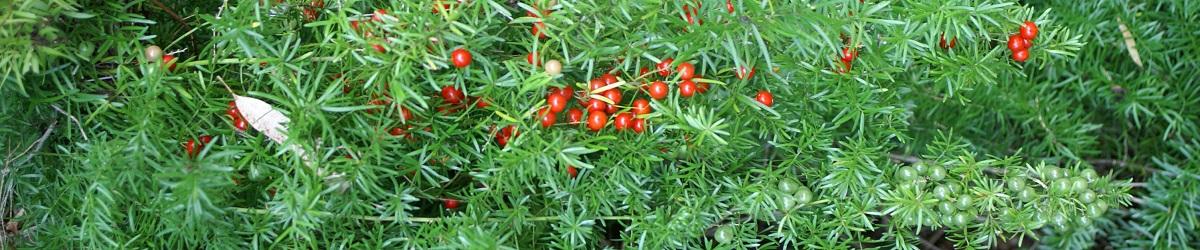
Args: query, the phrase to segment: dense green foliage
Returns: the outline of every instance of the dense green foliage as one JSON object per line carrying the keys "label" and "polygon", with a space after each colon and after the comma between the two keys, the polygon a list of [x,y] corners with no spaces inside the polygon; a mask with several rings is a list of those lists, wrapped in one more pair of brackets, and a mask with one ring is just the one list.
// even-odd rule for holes
{"label": "dense green foliage", "polygon": [[[1029,4],[1003,0],[729,1],[736,11],[728,12],[725,1],[534,1],[467,0],[440,10],[426,0],[354,1],[327,0],[318,9],[308,1],[6,0],[0,3],[0,150],[3,158],[3,245],[53,249],[100,248],[511,248],[981,248],[1037,245],[1049,249],[1090,248],[1187,249],[1200,247],[1200,110],[1200,5],[1192,1],[1037,1]],[[542,129],[536,118],[550,87],[588,88],[588,81],[607,72],[620,76],[624,105],[645,95],[640,86],[657,78],[672,86],[669,98],[653,101],[646,132],[590,131],[560,115],[556,126]],[[289,116],[288,143],[304,149],[303,155],[252,129],[239,133],[225,112],[232,97],[223,84],[236,94],[262,99]],[[679,78],[638,74],[666,58],[694,63],[699,80],[712,88],[691,98],[678,95]],[[1005,42],[1028,19],[1042,29],[1025,63],[1013,62]],[[447,85],[490,103],[487,107],[447,105],[439,93]],[[525,59],[534,50],[542,61],[561,60],[563,75],[551,76]],[[470,66],[456,69],[448,60],[455,48],[467,48],[475,58]],[[144,53],[153,44],[177,58],[175,71]],[[215,139],[196,156],[185,154],[184,144],[207,134]],[[519,133],[501,147],[496,131],[511,124]],[[838,57],[846,47],[859,53],[848,71]],[[758,90],[770,90],[776,101],[769,107],[754,101]],[[548,38],[538,39],[529,28],[540,21]],[[736,77],[742,67],[757,69],[754,77]],[[458,209],[445,209],[444,200],[462,201]],[[952,48],[938,46],[942,37],[956,41]],[[568,165],[580,168],[575,178],[567,174]],[[411,138],[388,134],[402,128]]]}

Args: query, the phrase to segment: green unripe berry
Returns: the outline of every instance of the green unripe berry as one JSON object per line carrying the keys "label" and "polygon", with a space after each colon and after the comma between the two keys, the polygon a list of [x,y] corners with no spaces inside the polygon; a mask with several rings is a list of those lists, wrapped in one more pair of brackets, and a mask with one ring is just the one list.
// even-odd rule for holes
{"label": "green unripe berry", "polygon": [[1097,206],[1099,208],[1104,211],[1108,211],[1106,210],[1109,208],[1108,203],[1102,200],[1100,200],[1095,203]]}
{"label": "green unripe berry", "polygon": [[935,187],[932,192],[934,197],[941,200],[947,198],[950,194],[949,189],[945,186],[947,185],[940,185],[936,187]]}
{"label": "green unripe berry", "polygon": [[1007,180],[1006,183],[1008,187],[1011,191],[1018,192],[1024,190],[1025,186],[1025,182],[1024,178],[1018,177],[1012,177]]}
{"label": "green unripe berry", "polygon": [[1081,171],[1080,176],[1084,178],[1089,181],[1095,181],[1099,179],[1097,173],[1094,169],[1090,168],[1086,168]]}
{"label": "green unripe berry", "polygon": [[906,166],[898,169],[896,173],[897,177],[903,180],[911,181],[917,179],[918,175],[917,171],[911,167]]}
{"label": "green unripe berry", "polygon": [[785,211],[789,211],[796,207],[797,203],[796,199],[791,195],[790,195],[785,194],[780,196],[778,200],[778,205],[780,209]]}
{"label": "green unripe berry", "polygon": [[1071,187],[1073,192],[1081,192],[1088,189],[1088,182],[1081,177],[1074,177],[1072,178],[1071,179]]}
{"label": "green unripe berry", "polygon": [[918,161],[912,165],[913,169],[915,170],[917,174],[922,174],[926,173],[929,169],[928,165],[924,162],[922,161]]}
{"label": "green unripe berry", "polygon": [[734,239],[734,235],[735,233],[733,227],[728,225],[720,226],[714,233],[714,237],[718,242],[722,244],[726,244],[730,242]]}
{"label": "green unripe berry", "polygon": [[1062,194],[1068,192],[1071,188],[1071,184],[1069,183],[1071,182],[1066,179],[1056,179],[1052,182],[1051,187],[1051,191],[1056,194]]}
{"label": "green unripe berry", "polygon": [[1035,190],[1031,187],[1026,187],[1018,193],[1018,198],[1023,201],[1028,202],[1033,201],[1036,197],[1037,195]]}
{"label": "green unripe berry", "polygon": [[794,179],[786,178],[779,181],[777,185],[779,190],[780,191],[785,194],[794,194],[797,190],[800,185]]}
{"label": "green unripe berry", "polygon": [[1064,228],[1068,225],[1069,221],[1069,220],[1065,215],[1061,213],[1057,213],[1052,217],[1051,222],[1053,225],[1059,228]]}
{"label": "green unripe berry", "polygon": [[958,212],[953,215],[952,222],[954,225],[961,226],[966,226],[973,218],[965,212]]}
{"label": "green unripe berry", "polygon": [[940,181],[946,177],[947,173],[946,169],[944,167],[938,166],[934,166],[929,168],[928,173],[927,175],[930,180],[936,181]]}
{"label": "green unripe berry", "polygon": [[973,199],[968,195],[961,195],[963,196],[959,196],[955,203],[955,205],[958,209],[962,210],[966,210],[970,208],[973,204]]}
{"label": "green unripe berry", "polygon": [[1019,214],[1019,212],[1017,209],[1010,207],[1002,210],[1001,215],[1001,217],[1010,217],[1015,216]]}
{"label": "green unripe berry", "polygon": [[1059,168],[1057,167],[1047,167],[1043,169],[1043,174],[1045,178],[1045,179],[1050,180],[1057,179],[1061,177],[1061,173]]}
{"label": "green unripe berry", "polygon": [[938,204],[938,209],[942,214],[947,215],[951,215],[956,212],[957,208],[954,205],[954,204],[949,201],[943,201],[939,203]]}
{"label": "green unripe berry", "polygon": [[959,185],[955,183],[951,182],[952,183],[946,183],[945,185],[950,193],[952,193],[950,194],[957,193],[962,190],[961,189]]}
{"label": "green unripe berry", "polygon": [[811,190],[805,186],[799,186],[797,191],[795,192],[794,197],[797,204],[801,206],[806,205],[813,200],[813,194]]}
{"label": "green unripe berry", "polygon": [[1099,217],[1106,213],[1108,208],[1108,203],[1103,200],[1098,200],[1088,206],[1087,210],[1088,214],[1094,217]]}
{"label": "green unripe berry", "polygon": [[1095,200],[1096,196],[1096,192],[1089,190],[1085,190],[1079,194],[1079,200],[1084,203],[1091,203]]}
{"label": "green unripe berry", "polygon": [[1091,218],[1086,216],[1082,216],[1078,218],[1079,225],[1085,227],[1091,226],[1092,222],[1093,222]]}

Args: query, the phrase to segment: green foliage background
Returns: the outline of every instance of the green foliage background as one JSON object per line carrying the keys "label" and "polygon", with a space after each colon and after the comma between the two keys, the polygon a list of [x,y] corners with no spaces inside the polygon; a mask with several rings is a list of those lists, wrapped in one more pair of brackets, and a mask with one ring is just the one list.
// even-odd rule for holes
{"label": "green foliage background", "polygon": [[[684,22],[686,0],[560,1],[545,18],[525,15],[546,2],[470,0],[434,14],[428,1],[327,1],[315,21],[304,20],[305,1],[157,1],[5,0],[0,2],[0,151],[3,155],[3,243],[7,247],[50,248],[524,248],[985,248],[1018,245],[1054,249],[1102,247],[1145,249],[1196,249],[1200,194],[1200,83],[1200,5],[1193,1],[1000,1],[996,0],[878,1],[730,1],[737,11],[727,14],[724,1],[701,1],[698,25]],[[654,100],[647,133],[590,132],[576,125],[538,126],[535,115],[548,86],[586,88],[586,81],[607,71],[620,72],[627,101],[639,97],[637,70],[669,57],[692,62],[713,90],[695,97]],[[224,80],[236,93],[263,99],[289,115],[291,142],[306,149],[321,172],[306,165],[299,155],[255,132],[236,133],[224,112],[231,97],[219,81]],[[1027,19],[1042,28],[1027,63],[1013,63],[1003,42]],[[449,84],[491,101],[491,106],[446,112],[437,91]],[[564,62],[564,75],[554,79],[524,60],[529,51]],[[144,47],[158,45],[180,59],[174,73],[143,57]],[[348,21],[368,18],[374,9],[387,9],[390,17],[373,24],[374,38],[354,32]],[[473,51],[474,63],[464,70],[449,67],[448,53],[459,46]],[[813,201],[789,206],[798,197],[778,187],[791,179],[813,191]],[[214,142],[194,159],[182,152],[184,141],[211,134]],[[493,140],[493,128],[514,125],[521,134],[502,149]],[[841,73],[837,54],[849,44],[860,51],[849,73]],[[774,92],[776,104],[768,109],[751,98],[761,88]],[[370,99],[388,95],[394,100],[380,112],[368,113]],[[412,125],[413,140],[388,136],[388,129]],[[549,38],[538,40],[528,30],[535,21],[544,21]],[[757,75],[745,80],[733,77],[738,67],[756,67]],[[463,209],[443,210],[442,199],[463,200]],[[958,39],[954,49],[938,48],[941,36]],[[400,106],[411,109],[417,119],[402,122]],[[568,164],[582,169],[575,179],[564,174]],[[374,52],[370,45],[386,46],[387,53]]]}

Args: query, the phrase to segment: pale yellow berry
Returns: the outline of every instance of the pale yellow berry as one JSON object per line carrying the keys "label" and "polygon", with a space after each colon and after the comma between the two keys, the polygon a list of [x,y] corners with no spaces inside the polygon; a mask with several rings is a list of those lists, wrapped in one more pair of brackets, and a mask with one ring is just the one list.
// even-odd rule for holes
{"label": "pale yellow berry", "polygon": [[152,62],[156,61],[161,59],[163,52],[161,48],[155,45],[152,45],[145,48],[145,56],[147,61]]}
{"label": "pale yellow berry", "polygon": [[549,60],[544,63],[544,66],[545,72],[551,76],[557,76],[561,74],[562,70],[562,64],[557,60]]}

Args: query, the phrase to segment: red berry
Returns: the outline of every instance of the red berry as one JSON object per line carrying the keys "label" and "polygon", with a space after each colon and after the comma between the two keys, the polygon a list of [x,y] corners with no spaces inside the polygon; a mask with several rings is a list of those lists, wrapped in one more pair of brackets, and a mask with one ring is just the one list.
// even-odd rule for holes
{"label": "red berry", "polygon": [[[390,101],[389,100],[377,99],[373,99],[368,102],[369,105],[379,106],[383,106],[390,105]],[[373,113],[380,108],[372,108],[365,110],[369,113]]]}
{"label": "red berry", "polygon": [[695,76],[694,73],[695,68],[694,67],[691,63],[687,62],[683,62],[678,65],[677,70],[679,73],[681,79],[685,80],[689,80],[693,78]]}
{"label": "red berry", "polygon": [[520,132],[516,131],[515,126],[512,125],[508,125],[502,129],[502,132],[508,137],[515,137],[519,135],[519,133]]}
{"label": "red berry", "polygon": [[709,89],[709,85],[708,83],[700,82],[701,83],[697,83],[697,92],[701,94],[702,94],[708,91]]}
{"label": "red berry", "polygon": [[854,51],[849,48],[843,48],[841,55],[841,59],[844,63],[848,63],[853,61],[857,55],[857,51]]}
{"label": "red berry", "polygon": [[551,110],[547,108],[542,108],[538,113],[541,124],[543,128],[548,128],[554,125],[558,116]]}
{"label": "red berry", "polygon": [[371,44],[372,48],[379,53],[386,53],[386,51],[387,51],[385,47],[379,44]]}
{"label": "red berry", "polygon": [[502,148],[506,147],[507,143],[508,143],[509,137],[497,137],[496,140],[498,145]]}
{"label": "red berry", "polygon": [[605,73],[600,77],[604,84],[607,86],[618,82],[618,80],[614,75],[609,73]]}
{"label": "red berry", "polygon": [[607,115],[603,111],[597,110],[590,110],[588,116],[587,125],[590,130],[595,131],[599,131],[604,128],[607,122]]}
{"label": "red berry", "polygon": [[685,97],[689,97],[693,96],[696,90],[696,86],[694,82],[690,80],[683,80],[679,85],[679,92],[681,96]]}
{"label": "red berry", "polygon": [[636,118],[633,121],[632,128],[635,133],[642,133],[644,130],[644,119]]}
{"label": "red berry", "polygon": [[574,91],[575,90],[570,86],[566,86],[554,92],[551,93],[554,94],[560,95],[568,99],[573,96],[572,95]]}
{"label": "red berry", "polygon": [[482,109],[486,108],[490,106],[490,103],[486,100],[483,98],[476,98],[476,100],[475,105],[476,109]]}
{"label": "red berry", "polygon": [[642,99],[640,98],[633,101],[633,106],[632,110],[635,114],[642,115],[650,113],[652,111],[649,103],[646,99]]}
{"label": "red berry", "polygon": [[440,4],[440,8],[438,4],[435,4],[432,9],[432,13],[438,14],[441,10],[448,10],[451,8],[451,4]]}
{"label": "red berry", "polygon": [[311,6],[314,8],[324,8],[325,3],[324,2],[323,0],[314,0],[310,2],[310,6]]}
{"label": "red berry", "polygon": [[302,11],[302,15],[304,16],[305,20],[311,22],[311,21],[315,21],[318,17],[319,13],[316,9],[308,8],[304,8]]}
{"label": "red berry", "polygon": [[457,89],[452,86],[445,86],[441,91],[442,96],[445,101],[452,104],[458,104],[462,101],[464,93]]}
{"label": "red berry", "polygon": [[590,112],[600,111],[604,111],[608,109],[608,104],[598,99],[594,98],[588,100],[587,106],[587,110]]}
{"label": "red berry", "polygon": [[1015,35],[1010,35],[1007,45],[1010,50],[1015,52],[1021,50],[1025,49],[1025,44],[1024,38],[1023,38],[1017,34],[1013,34]]}
{"label": "red berry", "polygon": [[601,88],[605,87],[607,84],[605,84],[603,80],[600,78],[595,78],[597,79],[592,79],[589,83],[589,91],[594,91]]}
{"label": "red berry", "polygon": [[535,66],[539,66],[540,65],[540,61],[539,61],[534,57],[537,57],[537,53],[536,52],[532,52],[527,55],[527,62]]}
{"label": "red berry", "polygon": [[375,10],[371,18],[372,21],[374,21],[378,22],[382,21],[383,16],[387,15],[388,11],[384,9],[378,9],[376,10]]}
{"label": "red berry", "polygon": [[191,157],[195,157],[199,152],[199,148],[203,146],[197,147],[196,143],[194,139],[189,139],[185,144],[184,146],[186,154]]}
{"label": "red berry", "polygon": [[747,68],[745,66],[739,67],[736,72],[736,76],[739,80],[744,79],[748,79],[754,76],[755,70],[754,68],[750,68],[748,72],[747,73]]}
{"label": "red berry", "polygon": [[662,100],[668,95],[669,89],[668,85],[667,85],[661,81],[654,81],[649,87],[649,95],[653,98],[657,100]]}
{"label": "red berry", "polygon": [[357,20],[351,20],[350,23],[349,23],[351,27],[355,32],[359,32],[360,30],[359,25],[359,21]]}
{"label": "red berry", "polygon": [[659,62],[656,66],[657,72],[658,70],[659,75],[665,77],[670,75],[670,66],[673,62],[673,58],[666,58]]}
{"label": "red berry", "polygon": [[400,108],[404,121],[411,121],[413,118],[413,116],[410,110],[405,107],[401,106]]}
{"label": "red berry", "polygon": [[238,119],[242,118],[239,111],[236,107],[232,107],[232,108],[227,109],[226,114],[230,116],[232,120],[233,119]]}
{"label": "red berry", "polygon": [[1026,39],[1022,39],[1023,43],[1023,48],[1027,50],[1031,48],[1032,48],[1033,44],[1032,44],[1031,40]]}
{"label": "red berry", "polygon": [[567,112],[568,114],[568,119],[571,124],[577,124],[581,122],[583,115],[583,111],[577,108],[572,108]]}
{"label": "red berry", "polygon": [[608,100],[612,100],[612,102],[605,110],[606,113],[615,114],[617,113],[617,105],[620,101],[620,90],[614,89],[609,90],[605,91],[604,95]]}
{"label": "red berry", "polygon": [[234,119],[233,123],[234,123],[235,128],[239,131],[246,131],[249,126],[246,120],[239,117],[239,118]]}
{"label": "red berry", "polygon": [[444,204],[444,207],[449,210],[457,209],[460,205],[459,201],[455,199],[445,199],[443,200]]}
{"label": "red berry", "polygon": [[618,88],[614,88],[608,90],[603,93],[603,96],[611,100],[612,102],[611,106],[616,106],[616,104],[621,102],[622,97],[621,93]]}
{"label": "red berry", "polygon": [[413,127],[410,125],[405,128],[396,127],[392,128],[389,132],[392,136],[398,136],[396,137],[402,136],[406,138],[407,139],[413,139],[413,135],[407,131]]}
{"label": "red berry", "polygon": [[618,131],[621,131],[630,128],[632,122],[634,118],[633,114],[628,112],[624,112],[615,116],[613,124],[615,129]]}
{"label": "red berry", "polygon": [[649,69],[646,67],[641,67],[639,71],[639,73],[638,77],[645,77],[649,76]]}
{"label": "red berry", "polygon": [[210,143],[212,139],[212,136],[208,135],[203,135],[199,137],[202,147],[204,146],[202,145],[206,145]]}
{"label": "red berry", "polygon": [[551,111],[555,113],[561,112],[567,106],[568,98],[559,94],[551,93],[547,98],[547,103]]}
{"label": "red berry", "polygon": [[730,14],[734,13],[735,10],[731,0],[727,0],[726,6],[728,11]]}
{"label": "red berry", "polygon": [[683,8],[685,15],[685,20],[690,24],[692,24],[693,23],[692,12],[689,5],[684,5]]}
{"label": "red berry", "polygon": [[769,107],[773,106],[773,96],[769,91],[765,90],[759,90],[756,95],[755,100],[756,100],[766,106]]}
{"label": "red berry", "polygon": [[1030,21],[1026,21],[1019,27],[1019,33],[1021,37],[1027,40],[1034,40],[1038,33],[1038,29],[1036,23]]}
{"label": "red berry", "polygon": [[175,57],[171,55],[166,55],[165,53],[162,57],[162,61],[163,61],[166,68],[170,71],[174,71],[176,67],[175,62]]}
{"label": "red berry", "polygon": [[458,48],[451,52],[451,59],[454,66],[458,68],[462,68],[466,67],[470,65],[472,61],[472,57],[471,53],[466,50],[462,48]]}
{"label": "red berry", "polygon": [[1029,55],[1028,50],[1024,50],[1015,51],[1012,56],[1012,58],[1014,61],[1023,63],[1024,62],[1028,59]]}
{"label": "red berry", "polygon": [[536,22],[532,24],[531,32],[532,34],[540,39],[544,39],[548,36],[541,30],[545,29],[545,26],[543,22]]}
{"label": "red berry", "polygon": [[568,175],[572,178],[575,178],[578,174],[578,170],[573,166],[569,166],[567,167],[567,171]]}

